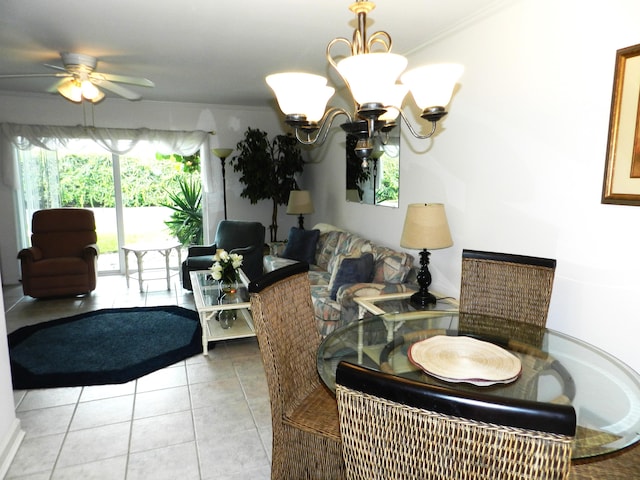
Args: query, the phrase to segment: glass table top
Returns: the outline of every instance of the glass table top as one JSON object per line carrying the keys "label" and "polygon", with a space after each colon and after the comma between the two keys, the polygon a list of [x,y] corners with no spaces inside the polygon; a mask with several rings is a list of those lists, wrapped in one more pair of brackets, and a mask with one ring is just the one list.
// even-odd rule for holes
{"label": "glass table top", "polygon": [[[356,322],[335,331],[325,338],[317,353],[318,371],[324,383],[331,389],[335,389],[335,373],[338,363],[343,360],[431,384],[504,397],[524,399],[542,402],[559,402],[573,405],[577,414],[578,428],[573,448],[573,459],[585,458],[614,452],[640,441],[640,375],[607,353],[585,342],[553,330],[527,326],[522,323],[481,316],[448,312],[437,315],[432,312],[411,312],[382,315]],[[438,335],[453,336],[468,336],[493,343],[517,356],[522,364],[521,373],[514,382],[484,386],[440,380],[425,372],[408,359],[408,350],[413,343]]]}

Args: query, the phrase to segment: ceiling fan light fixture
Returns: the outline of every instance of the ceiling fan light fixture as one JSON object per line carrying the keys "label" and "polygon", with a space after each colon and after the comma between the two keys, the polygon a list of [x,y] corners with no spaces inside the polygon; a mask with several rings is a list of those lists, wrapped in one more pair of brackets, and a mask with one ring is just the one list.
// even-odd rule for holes
{"label": "ceiling fan light fixture", "polygon": [[91,101],[95,101],[99,97],[101,93],[99,89],[89,80],[83,80],[81,83],[82,96],[86,99]]}
{"label": "ceiling fan light fixture", "polygon": [[74,78],[67,78],[57,89],[58,93],[67,99],[75,103],[80,103],[82,100],[82,89],[78,81]]}

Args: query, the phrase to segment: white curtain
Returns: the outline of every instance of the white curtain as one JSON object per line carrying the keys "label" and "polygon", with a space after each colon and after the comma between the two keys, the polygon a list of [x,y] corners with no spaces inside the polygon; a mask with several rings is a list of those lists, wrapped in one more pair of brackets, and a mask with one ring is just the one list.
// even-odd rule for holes
{"label": "white curtain", "polygon": [[215,132],[154,130],[144,128],[136,129],[128,129],[62,126],[26,125],[7,123],[1,123],[0,128],[2,135],[0,142],[0,159],[2,163],[2,182],[11,189],[16,189],[15,159],[11,153],[11,144],[19,149],[28,149],[32,147],[38,147],[49,150],[55,150],[61,146],[66,146],[71,139],[80,138],[86,138],[91,139],[104,149],[115,154],[122,155],[132,151],[140,141],[152,142],[159,153],[166,154],[175,153],[184,156],[191,155],[199,150],[210,134]]}

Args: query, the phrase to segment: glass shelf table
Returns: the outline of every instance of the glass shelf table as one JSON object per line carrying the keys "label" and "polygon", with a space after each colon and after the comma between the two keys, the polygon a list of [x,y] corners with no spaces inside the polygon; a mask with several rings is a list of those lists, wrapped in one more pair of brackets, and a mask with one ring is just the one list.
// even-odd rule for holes
{"label": "glass shelf table", "polygon": [[[208,355],[208,343],[221,340],[254,337],[255,331],[247,291],[248,279],[242,270],[239,270],[240,280],[233,302],[220,304],[218,300],[220,292],[218,282],[212,279],[210,270],[190,271],[196,309],[199,315],[202,331],[202,337],[203,355]],[[218,318],[221,311],[233,311],[236,315],[236,319],[229,328],[223,328]]]}
{"label": "glass shelf table", "polygon": [[[331,389],[335,390],[335,374],[338,363],[344,360],[378,370],[434,385],[491,395],[542,402],[568,403],[574,406],[577,416],[578,428],[573,448],[573,459],[596,457],[621,450],[640,441],[640,374],[597,347],[562,333],[548,329],[527,326],[519,322],[454,312],[408,312],[382,315],[361,320],[335,330],[324,339],[317,352],[317,368],[322,381]],[[510,383],[484,386],[440,380],[426,373],[408,360],[408,348],[413,343],[436,335],[470,336],[494,343],[519,357],[522,364],[522,370],[517,379]]]}

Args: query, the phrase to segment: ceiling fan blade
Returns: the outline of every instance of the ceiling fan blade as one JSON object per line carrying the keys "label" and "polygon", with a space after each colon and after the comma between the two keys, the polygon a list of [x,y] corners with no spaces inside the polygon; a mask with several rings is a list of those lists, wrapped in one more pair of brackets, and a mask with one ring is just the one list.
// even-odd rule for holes
{"label": "ceiling fan blade", "polygon": [[142,99],[141,95],[140,95],[126,88],[116,84],[104,79],[97,78],[93,76],[90,78],[95,85],[110,91],[126,99],[134,101]]}
{"label": "ceiling fan blade", "polygon": [[59,70],[66,72],[67,71],[66,68],[60,66],[49,64],[44,64],[46,67],[54,69]]}
{"label": "ceiling fan blade", "polygon": [[39,74],[0,74],[0,78],[18,78],[39,77],[67,77],[71,75],[68,73],[57,73]]}
{"label": "ceiling fan blade", "polygon": [[90,78],[92,79],[108,81],[146,87],[153,87],[156,85],[152,81],[145,78],[125,76],[121,75],[102,73],[94,72],[90,74]]}

